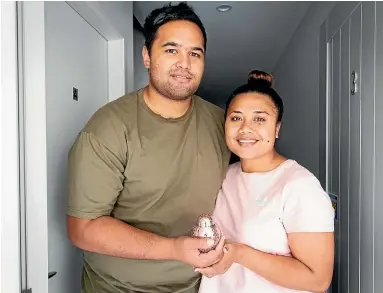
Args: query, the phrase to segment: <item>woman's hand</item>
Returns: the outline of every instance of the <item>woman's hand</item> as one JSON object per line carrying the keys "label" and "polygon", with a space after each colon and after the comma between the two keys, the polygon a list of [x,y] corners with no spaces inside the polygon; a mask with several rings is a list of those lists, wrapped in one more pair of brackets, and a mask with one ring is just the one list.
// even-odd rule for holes
{"label": "woman's hand", "polygon": [[239,245],[235,243],[228,241],[227,240],[223,250],[224,254],[221,260],[218,262],[208,267],[204,268],[198,268],[194,270],[198,272],[199,272],[203,275],[209,278],[211,278],[217,275],[224,274],[231,266],[234,262],[235,262],[237,253],[238,253]]}

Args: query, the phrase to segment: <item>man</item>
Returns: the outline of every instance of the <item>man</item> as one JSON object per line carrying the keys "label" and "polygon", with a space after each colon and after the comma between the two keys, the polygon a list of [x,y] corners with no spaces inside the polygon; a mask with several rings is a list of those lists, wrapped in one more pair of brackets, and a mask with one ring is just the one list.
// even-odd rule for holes
{"label": "man", "polygon": [[149,70],[149,85],[108,104],[97,111],[78,136],[69,154],[69,173],[68,236],[75,245],[84,250],[84,263],[82,286],[83,293],[136,292],[176,292],[193,293],[198,291],[200,276],[192,267],[208,267],[222,258],[223,240],[216,249],[206,254],[201,254],[198,249],[210,247],[210,240],[188,236],[199,215],[213,212],[215,200],[227,169],[229,154],[225,144],[223,122],[223,110],[193,95],[199,86],[203,72],[206,47],[206,34],[200,19],[184,2],[176,6],[168,6],[155,10],[147,17],[144,27],[146,41],[143,50],[144,65]]}

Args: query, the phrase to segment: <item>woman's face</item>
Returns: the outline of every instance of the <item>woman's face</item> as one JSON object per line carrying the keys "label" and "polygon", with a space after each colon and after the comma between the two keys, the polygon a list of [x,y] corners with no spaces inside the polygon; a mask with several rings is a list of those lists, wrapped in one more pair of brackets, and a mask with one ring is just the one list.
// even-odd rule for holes
{"label": "woman's face", "polygon": [[278,111],[275,105],[269,96],[262,94],[252,92],[237,95],[232,101],[228,109],[225,125],[226,142],[230,150],[242,159],[257,159],[273,152],[275,140],[278,136],[281,123],[277,123]]}

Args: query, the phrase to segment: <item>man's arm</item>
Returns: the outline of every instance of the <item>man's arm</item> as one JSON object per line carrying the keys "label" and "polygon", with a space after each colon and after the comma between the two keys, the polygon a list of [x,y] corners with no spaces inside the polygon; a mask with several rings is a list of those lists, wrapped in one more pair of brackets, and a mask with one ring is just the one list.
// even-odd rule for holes
{"label": "man's arm", "polygon": [[201,254],[198,249],[207,249],[215,242],[211,239],[186,237],[170,238],[162,237],[152,233],[138,229],[112,217],[104,216],[97,218],[93,220],[77,218],[68,216],[67,221],[68,236],[73,244],[84,250],[123,258],[165,260],[178,260],[196,267],[207,267],[215,263],[221,259],[223,255],[224,236],[216,248],[208,253]]}
{"label": "man's arm", "polygon": [[138,229],[110,216],[102,216],[92,220],[88,219],[84,219],[68,216],[67,221],[68,236],[74,245],[84,250],[124,258],[147,259],[168,260],[175,259],[175,239],[162,237],[152,233]]}
{"label": "man's arm", "polygon": [[110,216],[119,195],[123,188],[124,172],[127,161],[128,148],[125,137],[126,131],[123,125],[109,108],[103,108],[97,111],[85,128],[77,138],[69,153],[68,162],[68,201],[67,234],[73,244],[84,250],[119,257],[147,259],[174,259],[174,239],[169,239],[138,229]]}
{"label": "man's arm", "polygon": [[86,130],[81,133],[74,144],[69,154],[68,171],[68,206],[67,229],[68,237],[75,245],[84,250],[113,256],[140,259],[155,259],[159,260],[172,259],[179,260],[195,266],[208,266],[220,259],[223,255],[222,247],[208,254],[200,255],[198,249],[209,247],[206,239],[199,239],[188,237],[182,237],[174,239],[162,237],[146,231],[140,230],[110,216],[123,186],[126,160],[127,147],[123,129],[119,129],[120,123],[116,122],[111,115],[105,119],[105,112],[102,116],[95,116],[88,125]]}

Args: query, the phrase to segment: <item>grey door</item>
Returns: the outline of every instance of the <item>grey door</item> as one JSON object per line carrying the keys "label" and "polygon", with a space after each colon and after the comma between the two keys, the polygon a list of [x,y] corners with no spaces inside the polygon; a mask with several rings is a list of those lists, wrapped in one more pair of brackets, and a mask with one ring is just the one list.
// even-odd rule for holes
{"label": "grey door", "polygon": [[375,292],[383,291],[383,210],[383,129],[383,115],[381,115],[380,110],[383,109],[383,2],[377,2],[376,7],[375,56],[375,91],[374,98],[375,106],[374,110],[375,124],[374,130],[375,136],[375,160],[374,171],[375,169],[374,184],[374,199],[373,203],[374,211],[373,215],[374,223],[374,239],[373,243],[374,249],[374,284]]}
{"label": "grey door", "polygon": [[[342,73],[349,76],[350,80],[348,91],[355,90],[355,93],[350,95],[350,139],[349,186],[349,275],[349,288],[348,292],[353,293],[359,292],[360,278],[359,270],[360,268],[360,168],[361,164],[360,141],[360,81],[361,77],[360,70],[360,57],[361,35],[361,7],[360,5],[349,20],[350,36],[350,72]],[[347,239],[341,237],[341,242],[343,247],[345,247]],[[341,166],[342,170],[347,166]],[[346,208],[341,205],[340,208]]]}
{"label": "grey door", "polygon": [[[328,163],[327,186],[329,192],[338,195],[338,217],[336,221],[336,256],[332,292],[357,293],[368,293],[383,292],[383,201],[382,197],[383,187],[383,159],[379,151],[383,146],[383,119],[378,111],[383,108],[382,94],[383,88],[383,4],[378,2],[362,2],[351,14],[342,20],[336,20],[337,14],[330,15],[329,24],[337,22],[342,24],[328,41],[328,137]],[[346,4],[338,4],[338,12],[341,6]]]}

